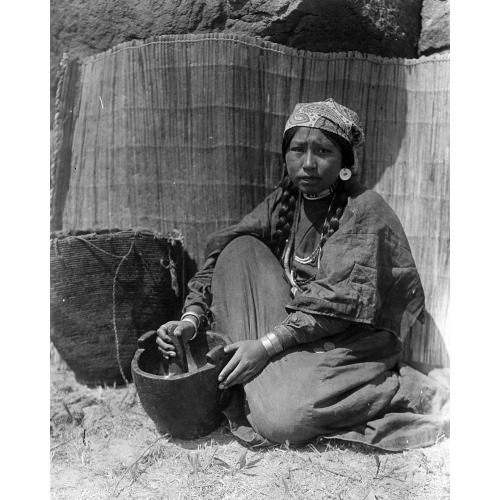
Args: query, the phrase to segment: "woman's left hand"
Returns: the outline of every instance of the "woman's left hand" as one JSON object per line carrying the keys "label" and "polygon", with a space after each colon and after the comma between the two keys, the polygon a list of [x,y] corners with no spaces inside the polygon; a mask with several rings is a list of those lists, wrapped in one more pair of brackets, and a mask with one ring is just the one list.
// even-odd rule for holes
{"label": "woman's left hand", "polygon": [[260,340],[248,340],[234,343],[227,346],[223,349],[227,353],[235,352],[221,372],[218,379],[220,383],[219,388],[225,389],[237,384],[242,384],[260,372],[266,365],[269,361],[270,357]]}

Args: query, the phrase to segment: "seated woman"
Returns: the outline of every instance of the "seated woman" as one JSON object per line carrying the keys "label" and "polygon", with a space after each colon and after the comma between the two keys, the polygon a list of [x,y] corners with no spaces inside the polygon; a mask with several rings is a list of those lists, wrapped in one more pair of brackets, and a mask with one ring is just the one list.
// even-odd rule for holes
{"label": "seated woman", "polygon": [[330,99],[320,102],[297,104],[285,127],[282,148],[285,165],[284,177],[278,188],[239,223],[210,235],[208,242],[205,266],[191,280],[181,320],[167,323],[159,328],[157,344],[164,356],[176,356],[170,335],[182,336],[186,343],[209,325],[214,330],[227,335],[233,343],[224,349],[233,355],[219,376],[220,389],[233,388],[233,399],[226,412],[233,434],[251,444],[282,443],[302,443],[321,436],[361,442],[389,450],[398,450],[430,445],[446,432],[448,422],[440,416],[448,397],[447,387],[401,363],[401,338],[424,312],[424,294],[407,239],[398,218],[381,196],[359,184],[355,150],[365,138],[356,113]]}

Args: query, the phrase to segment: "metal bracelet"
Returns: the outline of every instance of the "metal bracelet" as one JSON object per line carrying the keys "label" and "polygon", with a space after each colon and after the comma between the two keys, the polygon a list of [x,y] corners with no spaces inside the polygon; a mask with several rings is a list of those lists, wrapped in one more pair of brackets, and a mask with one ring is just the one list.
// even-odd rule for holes
{"label": "metal bracelet", "polygon": [[267,335],[259,339],[262,343],[267,352],[270,357],[273,357],[275,353],[274,351],[274,347]]}
{"label": "metal bracelet", "polygon": [[[198,332],[198,328],[200,323],[200,321],[196,314],[190,313],[186,313],[181,317],[181,321],[186,321],[192,323],[195,328],[195,332],[193,336],[188,340],[191,341],[196,338]],[[196,318],[196,323],[195,321]]]}
{"label": "metal bracelet", "polygon": [[280,341],[274,332],[269,332],[266,336],[270,341],[273,346],[275,353],[278,354],[283,351],[283,347]]}
{"label": "metal bracelet", "polygon": [[198,330],[200,323],[200,321],[198,317],[193,314],[189,313],[185,313],[181,318],[180,321],[188,321],[192,323],[195,327],[197,331]]}
{"label": "metal bracelet", "polygon": [[198,313],[191,311],[186,311],[181,317],[181,321],[185,319],[184,318],[188,316],[192,316],[195,317],[198,323],[197,324],[197,328],[199,328],[201,326],[202,322],[202,315]]}

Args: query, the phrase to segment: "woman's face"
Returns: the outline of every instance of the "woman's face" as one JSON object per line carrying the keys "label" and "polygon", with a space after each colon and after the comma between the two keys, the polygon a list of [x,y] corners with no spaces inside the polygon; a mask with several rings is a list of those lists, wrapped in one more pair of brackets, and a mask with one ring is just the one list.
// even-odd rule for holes
{"label": "woman's face", "polygon": [[299,127],[293,138],[285,155],[287,171],[292,181],[302,193],[311,195],[319,193],[329,188],[337,178],[342,167],[342,156],[341,149],[324,135],[320,129],[305,127]]}

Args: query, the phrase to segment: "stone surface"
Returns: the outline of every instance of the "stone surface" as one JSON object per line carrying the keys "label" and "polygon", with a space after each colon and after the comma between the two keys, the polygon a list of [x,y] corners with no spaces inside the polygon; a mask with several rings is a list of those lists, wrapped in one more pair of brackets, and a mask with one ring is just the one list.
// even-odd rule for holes
{"label": "stone surface", "polygon": [[51,94],[55,95],[57,67],[64,51],[71,56],[83,57],[103,51],[121,42],[158,35],[212,32],[227,32],[247,34],[299,49],[324,52],[357,51],[390,57],[417,57],[417,49],[420,32],[420,15],[422,0],[168,0],[51,0]]}
{"label": "stone surface", "polygon": [[450,4],[449,0],[424,0],[423,3],[421,16],[422,18],[422,26],[420,39],[418,45],[418,51],[419,55],[427,55],[441,50],[449,49],[450,43]]}

